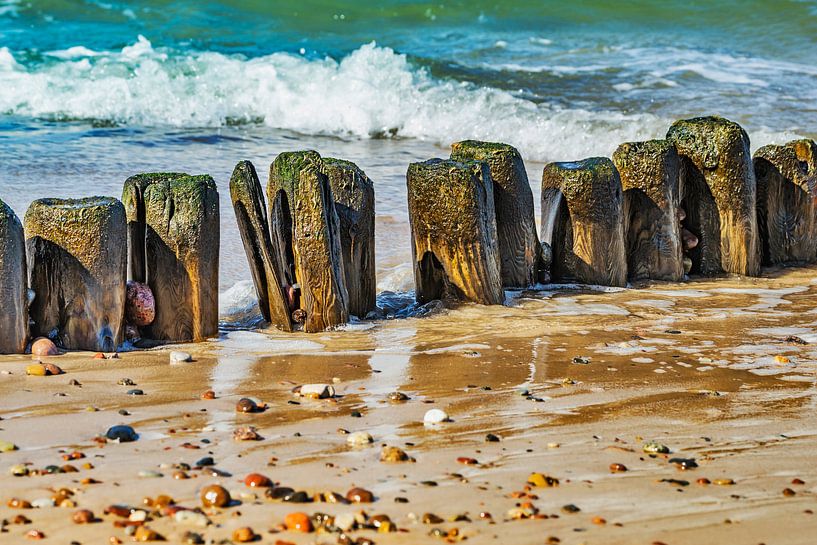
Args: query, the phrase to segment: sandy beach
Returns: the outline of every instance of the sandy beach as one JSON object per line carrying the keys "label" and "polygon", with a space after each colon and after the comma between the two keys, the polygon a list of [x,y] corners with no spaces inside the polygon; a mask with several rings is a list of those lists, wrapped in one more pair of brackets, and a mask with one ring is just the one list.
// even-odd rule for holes
{"label": "sandy beach", "polygon": [[[143,524],[171,542],[207,542],[230,542],[238,528],[250,527],[262,543],[427,543],[467,541],[471,543],[810,543],[817,529],[815,493],[817,433],[813,419],[815,388],[814,308],[817,295],[813,268],[773,270],[758,279],[696,281],[605,292],[552,291],[508,292],[510,306],[482,309],[468,305],[418,318],[351,325],[345,331],[308,336],[261,331],[223,331],[218,341],[180,347],[193,355],[194,362],[170,365],[169,348],[120,354],[118,359],[93,359],[92,353],[72,353],[46,359],[65,371],[60,376],[25,376],[32,356],[3,356],[0,380],[0,438],[18,448],[1,454],[3,541],[20,542],[36,530],[44,543],[119,543],[138,539],[127,534]],[[281,502],[243,483],[252,472],[318,500],[359,487],[371,492],[373,503]],[[296,511],[315,517],[360,513],[361,529],[347,530],[348,541],[324,529],[309,534],[284,530],[285,516]],[[222,508],[202,506],[199,491],[212,483],[226,487],[234,503]],[[306,383],[330,383],[336,396],[326,399],[299,398],[291,389]],[[99,441],[109,427],[120,424],[132,426],[140,437],[134,442]],[[144,502],[165,494],[180,509],[197,510],[207,517],[185,516]],[[400,463],[380,462],[382,446],[400,447],[412,460]],[[452,421],[424,426],[423,415],[431,408],[444,409]],[[249,414],[235,412],[240,398],[253,397],[267,409]],[[350,432],[369,432],[374,442],[360,447],[347,444]],[[261,440],[234,440],[235,430],[254,425]],[[134,521],[129,531],[111,505],[129,506]],[[96,522],[76,525],[71,518],[80,509],[92,510]],[[527,484],[543,477],[558,479],[558,486],[540,487]],[[650,441],[668,447],[669,453],[645,453]],[[35,508],[15,509],[15,498],[33,504]],[[67,463],[78,471],[50,474]],[[400,391],[410,399],[393,401],[388,394]],[[10,475],[23,464],[28,476]],[[216,399],[199,398],[210,389]]]}

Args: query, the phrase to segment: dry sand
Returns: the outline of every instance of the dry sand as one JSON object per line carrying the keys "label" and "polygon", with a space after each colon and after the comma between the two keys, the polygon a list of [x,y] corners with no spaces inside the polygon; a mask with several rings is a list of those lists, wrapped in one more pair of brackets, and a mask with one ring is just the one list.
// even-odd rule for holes
{"label": "dry sand", "polygon": [[[232,492],[236,506],[204,509],[212,524],[204,528],[185,526],[155,512],[145,524],[176,544],[189,530],[219,544],[241,526],[253,527],[261,543],[338,543],[338,534],[278,531],[290,512],[387,515],[399,531],[384,533],[364,529],[348,532],[352,539],[367,538],[378,544],[445,543],[431,532],[436,528],[471,543],[536,544],[706,544],[805,544],[817,542],[817,388],[817,285],[812,284],[817,268],[774,270],[761,279],[725,279],[602,293],[569,291],[516,293],[506,308],[463,307],[422,317],[351,326],[345,331],[316,335],[226,331],[218,341],[181,347],[194,355],[195,362],[169,366],[167,349],[121,354],[119,359],[96,360],[86,352],[48,358],[66,373],[47,377],[25,376],[31,356],[0,357],[0,440],[14,442],[19,450],[0,454],[0,518],[6,519],[0,543],[25,543],[30,530],[42,531],[44,543],[98,544],[133,540],[104,509],[114,503],[145,509],[142,498],[166,494],[182,507],[200,508],[199,489],[219,482]],[[242,483],[254,471],[278,483],[313,494],[362,487],[374,492],[375,502],[363,505],[275,503]],[[7,501],[48,499],[62,487],[72,490],[74,507],[10,508]],[[293,396],[292,387],[305,383],[333,383],[337,397],[317,401]],[[115,424],[129,424],[141,435],[136,442],[101,444],[93,439]],[[34,469],[72,464],[79,472],[13,477],[8,470],[19,463]],[[208,455],[227,476],[213,477],[208,469],[188,469],[189,480],[173,479],[180,463],[192,464]],[[393,464],[379,462],[381,445],[400,446],[416,461]],[[263,413],[237,414],[235,404],[243,396],[254,396],[269,405]],[[370,446],[349,448],[344,431],[366,431],[375,438]],[[425,411],[444,408],[453,421],[430,427],[421,424]],[[533,471],[559,479],[558,487],[534,488],[525,485]],[[235,428],[255,425],[263,440],[235,441]],[[71,521],[78,509],[91,509],[100,521],[79,526]],[[649,456],[641,448],[648,440],[667,445],[672,453]],[[698,468],[679,470],[670,458],[694,459]],[[386,395],[398,390],[411,397],[404,403],[390,403]],[[427,512],[445,520],[434,525],[421,522]],[[76,450],[86,457],[66,462],[61,456]],[[199,394],[211,388],[217,399],[201,400]],[[537,515],[526,520],[508,520],[521,512]],[[612,473],[610,464],[623,464],[628,471]],[[141,397],[125,394],[133,387],[145,391]],[[485,442],[488,432],[501,437],[500,442]],[[461,457],[476,459],[476,466],[457,462]],[[15,525],[18,514],[32,522]],[[117,385],[125,377],[136,386]]]}

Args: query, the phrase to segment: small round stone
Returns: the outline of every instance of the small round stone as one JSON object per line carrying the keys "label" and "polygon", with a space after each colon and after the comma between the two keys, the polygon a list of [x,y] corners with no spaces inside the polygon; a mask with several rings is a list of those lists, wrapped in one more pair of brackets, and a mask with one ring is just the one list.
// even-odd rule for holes
{"label": "small round stone", "polygon": [[266,487],[271,487],[273,483],[269,478],[261,474],[257,473],[251,473],[246,476],[244,480],[244,484],[248,487],[255,488]]}
{"label": "small round stone", "polygon": [[310,518],[305,513],[299,512],[294,512],[286,515],[284,522],[285,525],[288,530],[293,531],[308,533],[312,531],[312,524]]}
{"label": "small round stone", "polygon": [[77,524],[85,524],[93,522],[95,519],[94,514],[91,510],[83,509],[77,511],[73,513],[72,518],[73,522]]}
{"label": "small round stone", "polygon": [[368,433],[363,431],[359,431],[351,433],[347,436],[347,443],[351,446],[363,446],[371,444],[373,440],[372,436]]}
{"label": "small round stone", "polygon": [[389,446],[384,446],[381,451],[380,460],[383,462],[390,463],[405,462],[409,460],[409,456],[401,449],[397,447]]}
{"label": "small round stone", "polygon": [[54,356],[62,354],[55,344],[50,339],[43,337],[39,337],[32,342],[31,351],[32,356]]}
{"label": "small round stone", "polygon": [[141,327],[149,325],[155,320],[155,298],[149,286],[139,282],[127,281],[125,313],[127,323],[134,326]]}
{"label": "small round stone", "polygon": [[124,425],[117,425],[108,429],[105,435],[107,439],[120,442],[120,443],[136,441],[138,436],[134,429],[130,426]]}
{"label": "small round stone", "polygon": [[215,392],[213,390],[209,390],[204,392],[199,397],[203,400],[212,400],[216,398]]}
{"label": "small round stone", "polygon": [[487,442],[499,442],[500,438],[496,435],[491,433],[488,433],[485,438],[486,443]]}
{"label": "small round stone", "polygon": [[243,527],[235,530],[232,535],[232,541],[239,543],[244,543],[251,542],[256,540],[257,536],[254,532],[251,527]]}
{"label": "small round stone", "polygon": [[610,468],[611,473],[617,473],[624,472],[628,471],[628,469],[624,464],[618,463],[612,463],[609,468]]}
{"label": "small round stone", "polygon": [[204,507],[226,507],[231,501],[231,497],[228,491],[223,487],[219,485],[213,484],[204,487],[201,491],[200,496],[201,502]]}
{"label": "small round stone", "polygon": [[449,421],[449,416],[445,411],[438,409],[431,409],[425,413],[423,421],[427,424],[436,424],[445,422]]}
{"label": "small round stone", "polygon": [[241,398],[236,405],[236,411],[240,413],[253,413],[258,411],[258,405],[252,400],[248,398]]}
{"label": "small round stone", "polygon": [[402,392],[396,391],[388,394],[387,397],[390,402],[395,403],[399,403],[407,401],[410,399],[409,396]]}
{"label": "small round stone", "polygon": [[189,353],[181,351],[170,351],[169,358],[170,364],[176,364],[190,362],[192,361],[192,357]]}
{"label": "small round stone", "polygon": [[356,487],[349,490],[346,495],[347,500],[353,503],[371,503],[374,501],[374,497],[373,493],[368,490],[361,488]]}

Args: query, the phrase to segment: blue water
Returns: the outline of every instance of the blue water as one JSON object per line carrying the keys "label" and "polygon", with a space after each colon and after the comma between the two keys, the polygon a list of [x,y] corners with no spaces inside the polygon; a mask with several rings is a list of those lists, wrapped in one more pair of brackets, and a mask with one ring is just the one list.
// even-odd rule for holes
{"label": "blue water", "polygon": [[464,138],[502,140],[518,146],[526,159],[535,191],[543,162],[610,154],[622,141],[661,137],[673,119],[715,113],[737,120],[749,131],[753,147],[798,136],[817,137],[817,1],[651,2],[409,2],[309,1],[287,2],[0,0],[0,197],[22,215],[33,197],[119,194],[125,177],[141,170],[173,169],[212,173],[222,189],[223,287],[247,276],[225,190],[230,171],[238,159],[251,158],[262,172],[279,151],[308,147],[354,160],[376,181],[378,213],[378,258],[382,278],[407,260],[404,175],[408,162],[446,154],[449,142]]}

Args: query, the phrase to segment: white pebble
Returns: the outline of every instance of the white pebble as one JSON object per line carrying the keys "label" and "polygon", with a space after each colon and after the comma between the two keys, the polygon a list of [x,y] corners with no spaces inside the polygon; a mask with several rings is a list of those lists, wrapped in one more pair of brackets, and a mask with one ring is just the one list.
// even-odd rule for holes
{"label": "white pebble", "polygon": [[39,498],[32,500],[31,505],[35,508],[44,508],[53,507],[55,504],[54,500],[50,498]]}
{"label": "white pebble", "polygon": [[368,433],[364,431],[359,431],[351,433],[347,437],[347,443],[351,446],[364,446],[369,444],[373,442],[372,436]]}
{"label": "white pebble", "polygon": [[300,396],[321,399],[330,398],[335,396],[335,391],[333,386],[326,384],[306,384],[301,386],[300,391]]}
{"label": "white pebble", "polygon": [[174,514],[174,521],[179,524],[190,526],[204,527],[208,526],[210,522],[207,516],[198,512],[190,510],[184,510],[178,511]]}
{"label": "white pebble", "polygon": [[189,353],[181,351],[171,351],[169,355],[170,364],[175,364],[188,362],[192,362],[192,357]]}
{"label": "white pebble", "polygon": [[338,528],[343,531],[347,531],[351,529],[356,521],[354,513],[344,513],[336,516],[334,521],[334,525]]}
{"label": "white pebble", "polygon": [[435,424],[449,421],[449,416],[445,411],[438,409],[431,409],[425,413],[424,419],[424,423],[429,424]]}

